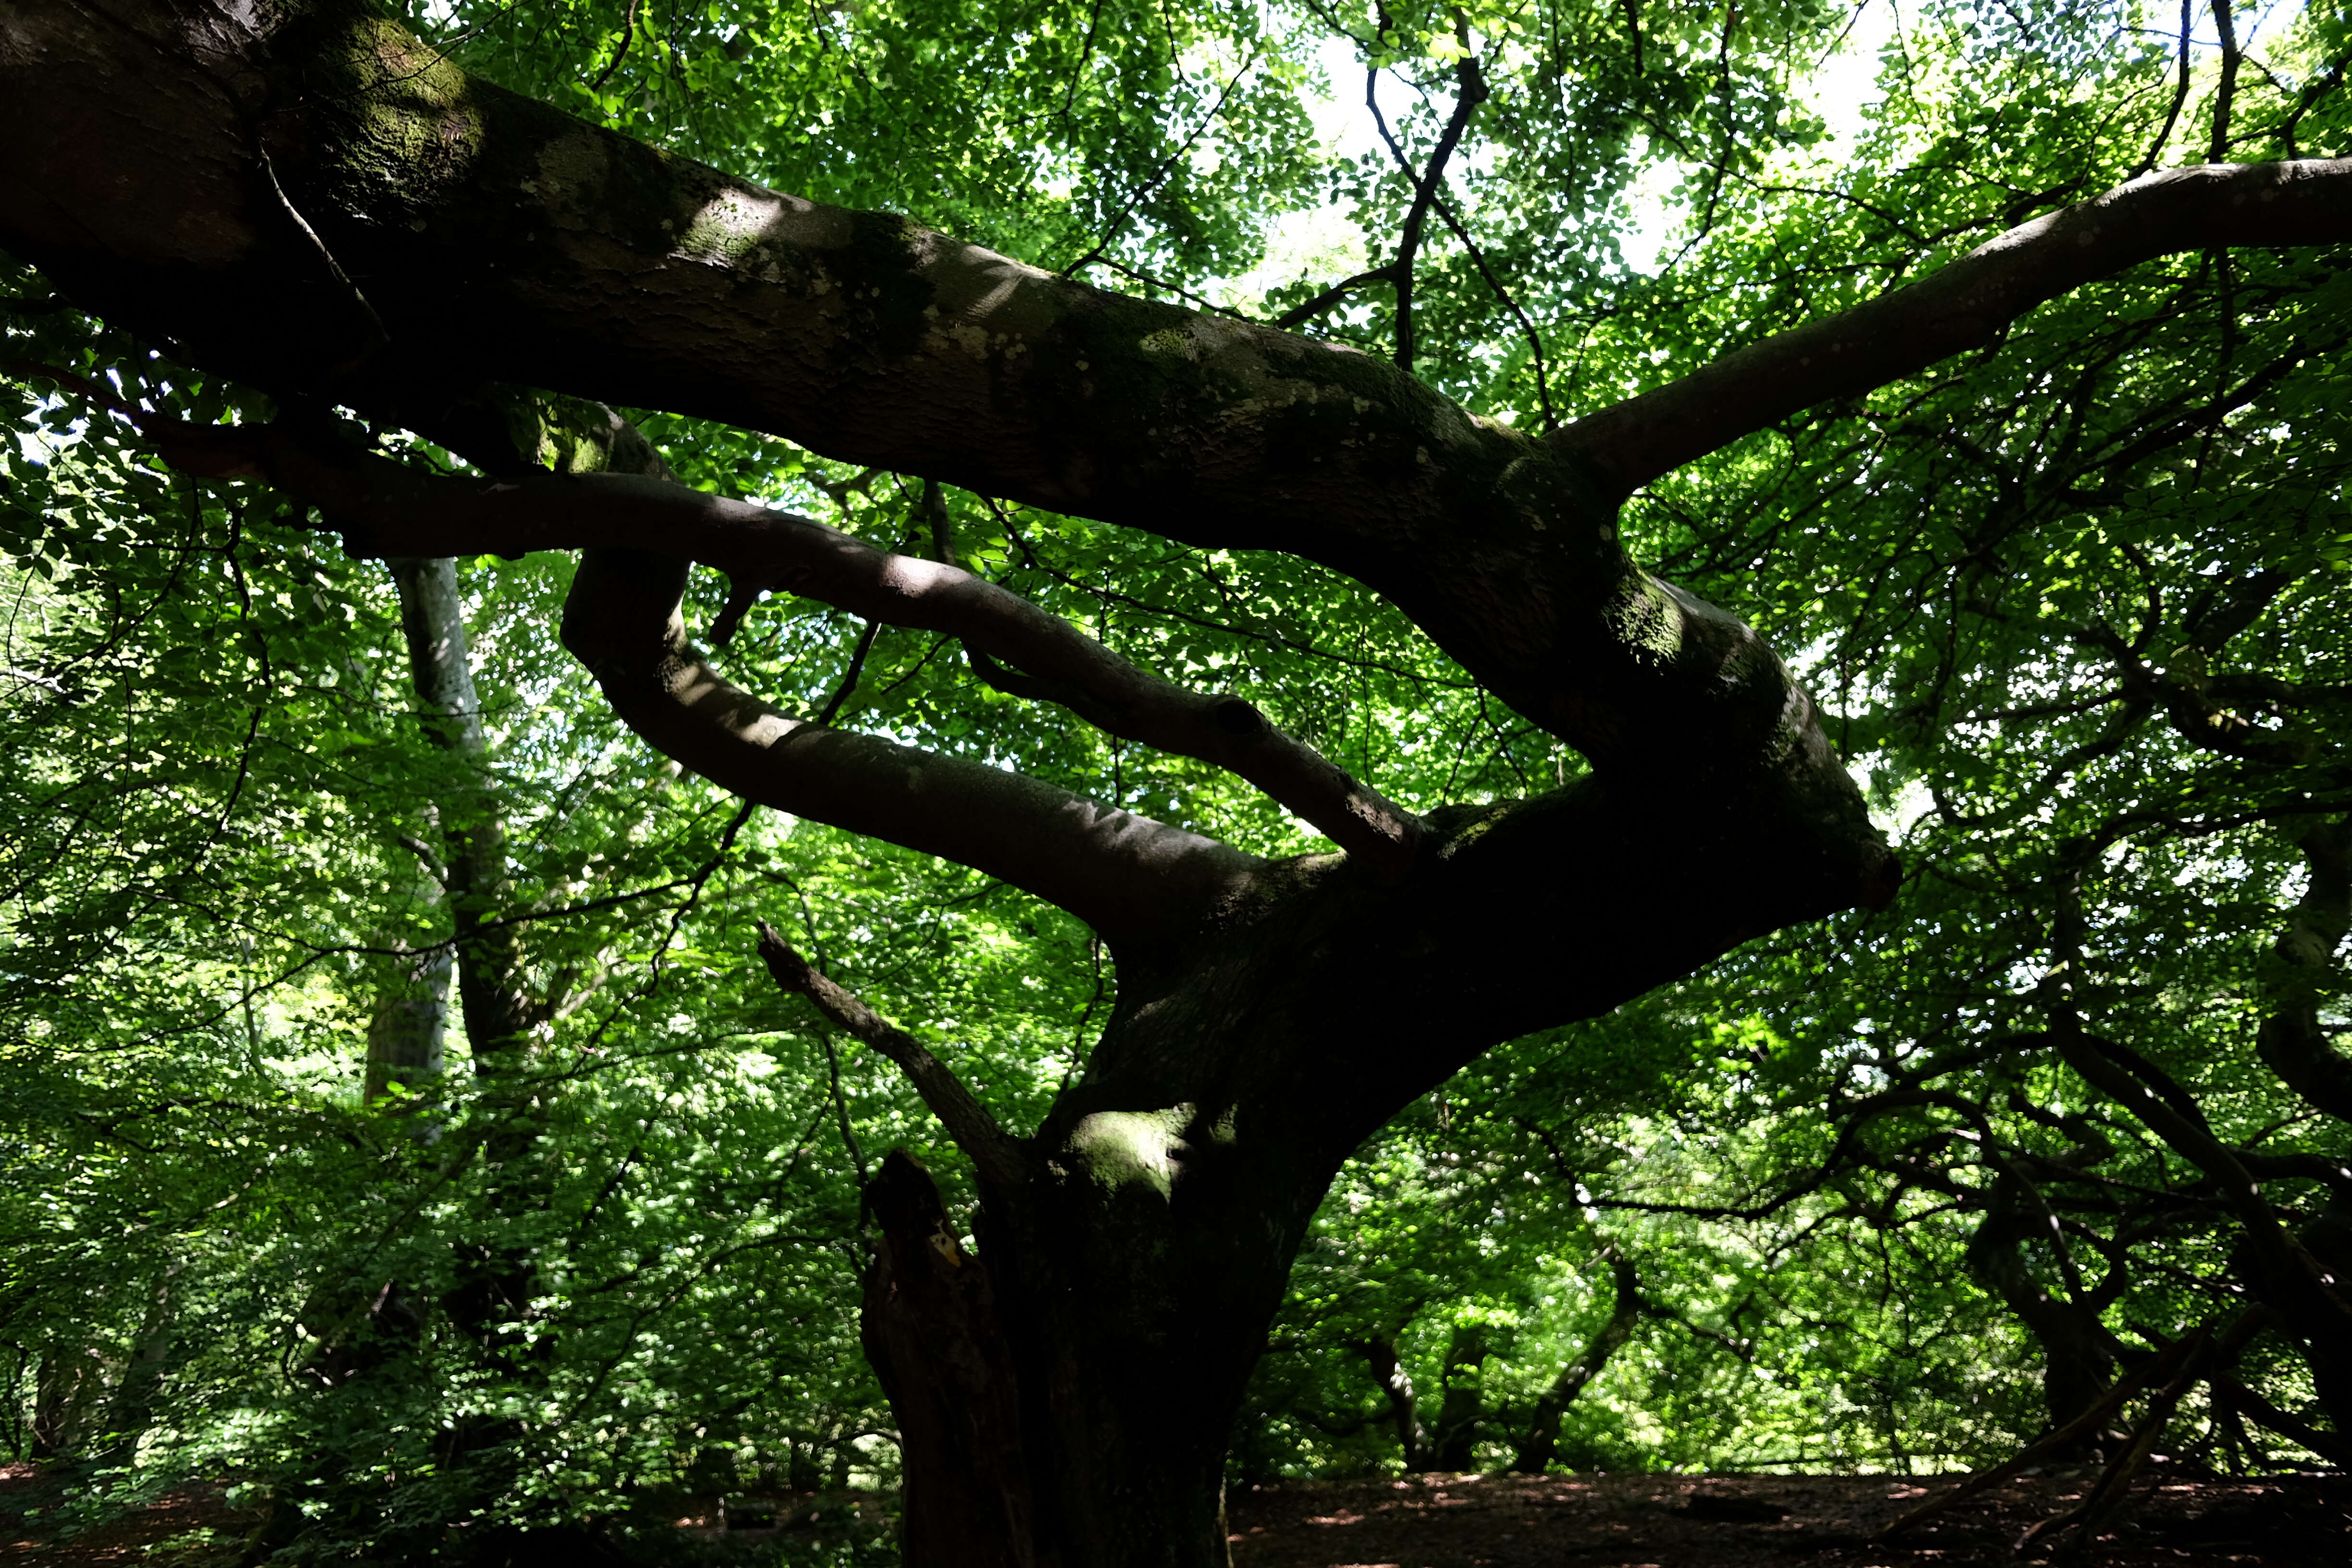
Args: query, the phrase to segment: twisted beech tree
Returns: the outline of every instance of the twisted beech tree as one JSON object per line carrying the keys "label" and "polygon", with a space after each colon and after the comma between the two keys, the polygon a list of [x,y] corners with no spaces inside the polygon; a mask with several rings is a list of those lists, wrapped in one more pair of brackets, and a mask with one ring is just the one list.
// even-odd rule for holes
{"label": "twisted beech tree", "polygon": [[[1640,568],[1618,538],[1619,506],[1643,483],[1799,411],[1995,342],[2009,321],[2072,288],[2172,250],[2352,239],[2352,160],[2200,166],[2157,174],[2023,224],[1937,273],[1538,437],[1469,414],[1380,358],[1257,324],[1106,292],[878,213],[843,211],[761,188],[472,79],[394,22],[351,0],[45,0],[0,7],[0,238],[79,305],[278,399],[277,425],[195,428],[122,407],[164,459],[198,477],[258,479],[321,513],[355,552],[391,557],[583,551],[561,635],[646,742],[745,798],[972,866],[1077,915],[1117,953],[1117,1012],[1042,1126],[1007,1129],[950,1069],[770,936],[762,949],[778,981],[901,1067],[979,1173],[978,1260],[963,1254],[920,1167],[894,1159],[873,1193],[884,1236],[868,1284],[866,1337],[904,1435],[909,1562],[1198,1565],[1223,1561],[1220,1467],[1232,1417],[1307,1219],[1348,1152],[1396,1110],[1501,1040],[1608,1009],[1767,931],[1893,897],[1899,873],[1804,692],[1748,626]],[[1382,593],[1487,689],[1588,759],[1590,771],[1552,795],[1414,816],[1277,729],[1240,696],[1185,690],[961,569],[883,552],[814,521],[683,488],[627,426],[541,393],[679,412],[783,437],[820,453],[1213,547],[1292,552]],[[689,563],[722,569],[734,588],[714,643],[770,591],[959,638],[989,679],[1112,733],[1229,769],[1328,837],[1336,852],[1273,861],[1028,777],[790,716],[728,683],[680,619]],[[430,475],[346,444],[324,413],[336,405],[438,442],[489,478]]]}

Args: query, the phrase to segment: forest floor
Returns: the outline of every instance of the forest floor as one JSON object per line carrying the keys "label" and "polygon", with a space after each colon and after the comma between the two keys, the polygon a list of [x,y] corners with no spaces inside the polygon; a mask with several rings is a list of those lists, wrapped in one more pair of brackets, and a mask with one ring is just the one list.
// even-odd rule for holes
{"label": "forest floor", "polygon": [[[1311,1482],[1234,1491],[1227,1503],[1235,1568],[1965,1568],[2020,1563],[2014,1542],[2032,1526],[2079,1503],[2092,1477],[2063,1469],[2023,1478],[1976,1497],[1883,1544],[1871,1539],[1885,1525],[1958,1483],[1958,1478],[1599,1475],[1542,1478],[1429,1475],[1399,1481]],[[2240,1480],[2152,1470],[2085,1552],[2056,1561],[2115,1568],[2342,1568],[2352,1565],[2352,1475],[2315,1475]],[[223,1562],[250,1522],[227,1507],[217,1487],[172,1492],[134,1515],[60,1541],[50,1522],[62,1498],[58,1477],[23,1464],[0,1466],[0,1562],[32,1568],[111,1568],[118,1563],[199,1568]],[[869,1562],[887,1531],[876,1496],[737,1501],[731,1518],[689,1505],[676,1562],[763,1568],[827,1558],[854,1538]]]}
{"label": "forest floor", "polygon": [[[1871,1538],[1887,1524],[1958,1484],[1960,1478],[1601,1475],[1540,1478],[1429,1475],[1401,1481],[1294,1484],[1233,1493],[1227,1500],[1235,1568],[1948,1568],[2019,1563],[2014,1543],[2036,1522],[2065,1512],[2082,1500],[2095,1472],[2055,1471],[2022,1478],[1964,1501],[1881,1544]],[[2247,1482],[2151,1470],[2087,1551],[2066,1561],[2111,1568],[2346,1568],[2352,1563],[2352,1476],[2290,1477]]]}

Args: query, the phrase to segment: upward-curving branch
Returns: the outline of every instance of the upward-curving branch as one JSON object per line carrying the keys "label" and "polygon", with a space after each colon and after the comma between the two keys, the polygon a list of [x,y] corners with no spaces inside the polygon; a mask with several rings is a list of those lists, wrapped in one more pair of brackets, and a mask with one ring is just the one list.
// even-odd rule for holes
{"label": "upward-curving branch", "polygon": [[1987,346],[2022,314],[2085,283],[2168,254],[2215,247],[2315,245],[2352,241],[2352,158],[2249,164],[2207,164],[2160,172],[2012,228],[1940,269],[1869,302],[1738,349],[1696,372],[1576,421],[1550,437],[1558,447],[1583,458],[1622,494],[1815,404],[1870,391],[1956,353]]}

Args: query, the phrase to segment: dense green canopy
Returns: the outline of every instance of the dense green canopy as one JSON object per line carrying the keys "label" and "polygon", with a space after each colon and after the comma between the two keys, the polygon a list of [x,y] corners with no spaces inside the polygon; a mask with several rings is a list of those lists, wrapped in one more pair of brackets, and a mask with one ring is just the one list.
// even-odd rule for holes
{"label": "dense green canopy", "polygon": [[[2346,498],[2352,251],[2214,246],[2100,278],[2022,317],[1992,347],[1796,416],[1647,483],[1623,512],[1633,555],[1759,628],[1808,684],[1905,867],[1895,903],[1762,937],[1608,1016],[1528,1035],[1479,1058],[1361,1148],[1324,1202],[1233,1439],[1235,1480],[1429,1466],[1966,1468],[2002,1458],[2092,1405],[2180,1336],[2241,1330],[2167,1427],[2174,1450],[2263,1468],[2352,1454],[2293,1308],[2283,1269],[2352,1270],[2352,1061],[2336,947],[2352,920],[2352,513]],[[555,639],[571,556],[457,561],[481,749],[417,698],[394,581],[269,489],[178,473],[107,402],[205,423],[265,419],[271,401],[81,307],[13,261],[0,288],[0,584],[8,597],[0,739],[0,1341],[14,1349],[8,1443],[80,1455],[142,1487],[215,1473],[310,1511],[271,1543],[331,1561],[358,1534],[433,1542],[453,1519],[595,1520],[663,1488],[890,1486],[894,1419],[856,1336],[871,1174],[893,1147],[915,1152],[964,1212],[971,1173],[898,1069],[777,988],[754,947],[759,920],[948,1061],[1008,1128],[1033,1130],[1108,1019],[1120,979],[1106,944],[1075,916],[972,869],[739,801],[647,749]],[[2336,0],[2251,15],[2044,0],[1973,6],[1242,4],[420,0],[408,23],[465,70],[672,151],[825,203],[892,212],[1103,288],[1285,326],[1391,358],[1482,418],[1547,431],[1782,329],[1874,298],[2038,216],[2169,166],[2352,154],[2352,19]],[[962,564],[1182,685],[1234,693],[1411,812],[1559,791],[1588,765],[1359,582],[1293,554],[1207,548],[824,457],[778,438],[656,409],[623,410],[689,485],[805,511],[882,548]],[[1331,847],[1226,771],[1076,723],[954,640],[780,595],[753,609],[725,655],[731,677],[813,718],[1026,773],[1271,858]],[[447,1071],[368,1059],[458,941],[503,945],[531,1040],[523,1068],[485,1074],[441,966]],[[516,1257],[530,1285],[456,1331],[448,1304]],[[365,433],[418,467],[464,468],[424,436]],[[502,834],[494,875],[461,887],[454,858]],[[708,626],[727,586],[699,572],[686,616]]]}

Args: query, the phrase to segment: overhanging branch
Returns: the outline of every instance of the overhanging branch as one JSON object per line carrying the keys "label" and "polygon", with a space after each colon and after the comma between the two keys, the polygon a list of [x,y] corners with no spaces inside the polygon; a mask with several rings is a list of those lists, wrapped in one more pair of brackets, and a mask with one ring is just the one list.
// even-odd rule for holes
{"label": "overhanging branch", "polygon": [[367,456],[322,458],[314,447],[268,427],[203,429],[150,418],[142,426],[178,468],[215,476],[253,473],[321,506],[355,553],[383,555],[521,554],[542,549],[651,548],[719,567],[731,577],[731,593],[711,635],[722,647],[761,592],[789,590],[883,624],[943,633],[1032,677],[1023,694],[1061,702],[1108,733],[1221,766],[1256,786],[1345,849],[1392,876],[1410,867],[1423,831],[1419,819],[1267,721],[1256,708],[1233,693],[1195,693],[1141,669],[1061,618],[958,566],[888,552],[810,519],[706,493],[656,477],[618,473],[520,476],[494,484],[424,473]]}
{"label": "overhanging branch", "polygon": [[563,644],[591,669],[618,716],[656,748],[743,798],[973,867],[1066,909],[1110,939],[1143,935],[1204,910],[1262,863],[1213,839],[1093,801],[1023,774],[830,728],[792,717],[727,682],[689,645],[677,612],[688,569],[684,557],[607,547],[584,554],[564,609]]}
{"label": "overhanging branch", "polygon": [[[282,8],[112,0],[106,29],[74,26],[75,7],[30,7],[0,58],[0,240],[89,310],[173,343],[184,359],[299,405],[329,399],[371,418],[427,432],[457,387],[503,382],[673,412],[778,434],[826,455],[1213,547],[1279,550],[1350,575],[1388,598],[1496,697],[1582,752],[1632,799],[1673,795],[1743,822],[1803,886],[1804,908],[1883,900],[1893,867],[1807,696],[1752,629],[1643,574],[1625,552],[1612,502],[1581,459],[1451,404],[1379,359],[1261,327],[1093,289],[888,216],[831,208],[737,180],[470,78],[360,0]],[[382,319],[391,342],[348,371],[360,342],[350,299],[267,188],[263,142],[282,184]],[[284,107],[258,123],[216,88],[234,74]],[[189,66],[189,18],[201,18],[208,68]],[[120,113],[125,83],[137,83],[141,114]]]}
{"label": "overhanging branch", "polygon": [[2013,320],[2085,283],[2167,254],[2215,247],[2315,245],[2352,240],[2352,158],[2251,164],[2207,164],[2159,172],[2007,231],[1949,265],[1872,301],[1739,349],[1690,374],[1577,421],[1550,437],[1558,448],[1582,456],[1626,494],[1675,468],[1819,403],[1867,392],[1957,353],[1988,346]]}
{"label": "overhanging branch", "polygon": [[[562,642],[596,678],[617,715],[652,746],[744,799],[971,866],[1066,909],[1110,939],[1144,934],[1199,912],[1229,892],[1263,862],[1221,843],[1004,770],[829,728],[788,715],[723,679],[688,642],[679,612],[690,560],[682,551],[702,549],[719,565],[762,560],[758,545],[774,515],[637,473],[527,477],[490,483],[423,474],[364,454],[328,455],[273,427],[194,426],[124,409],[173,465],[196,476],[258,478],[320,508],[362,552],[442,555],[562,547],[585,551],[564,606]],[[786,531],[805,538],[833,533],[803,520],[785,519]]]}

